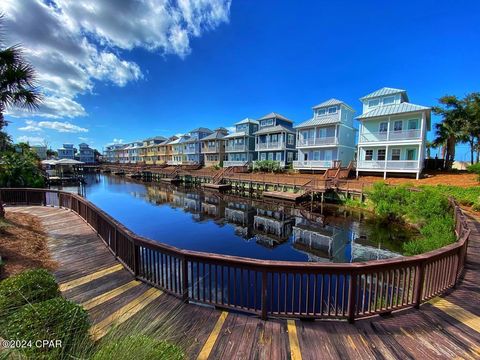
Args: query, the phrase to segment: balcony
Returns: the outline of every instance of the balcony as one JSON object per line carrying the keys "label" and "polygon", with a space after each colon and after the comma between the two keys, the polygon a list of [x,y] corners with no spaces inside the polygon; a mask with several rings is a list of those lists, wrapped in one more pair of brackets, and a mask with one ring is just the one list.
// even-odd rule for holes
{"label": "balcony", "polygon": [[255,149],[256,151],[267,150],[279,150],[284,149],[285,145],[286,144],[282,141],[277,141],[279,142],[274,142],[258,143],[255,145]]}
{"label": "balcony", "polygon": [[246,166],[250,163],[247,161],[224,161],[223,163],[223,167],[233,167],[242,166]]}
{"label": "balcony", "polygon": [[333,165],[333,161],[331,160],[307,160],[303,161],[294,161],[292,166],[296,169],[328,169],[332,167]]}
{"label": "balcony", "polygon": [[308,139],[300,138],[297,142],[297,147],[311,147],[329,145],[334,145],[338,144],[338,138],[336,137],[320,137],[316,138],[306,138]]}
{"label": "balcony", "polygon": [[226,152],[243,152],[248,151],[246,145],[244,144],[231,144],[226,146]]}
{"label": "balcony", "polygon": [[213,153],[219,153],[220,149],[220,147],[219,145],[215,145],[213,146],[204,146],[206,147],[202,148],[202,152],[206,154]]}
{"label": "balcony", "polygon": [[391,141],[414,140],[421,140],[421,129],[414,129],[412,130],[397,131],[383,132],[376,132],[360,134],[359,143],[365,143],[378,142]]}
{"label": "balcony", "polygon": [[186,154],[198,154],[197,148],[195,147],[186,147],[188,148],[184,149],[183,153]]}
{"label": "balcony", "polygon": [[388,161],[382,160],[360,160],[357,164],[357,169],[362,170],[362,169],[373,170],[419,170],[419,164],[418,160],[386,160]]}

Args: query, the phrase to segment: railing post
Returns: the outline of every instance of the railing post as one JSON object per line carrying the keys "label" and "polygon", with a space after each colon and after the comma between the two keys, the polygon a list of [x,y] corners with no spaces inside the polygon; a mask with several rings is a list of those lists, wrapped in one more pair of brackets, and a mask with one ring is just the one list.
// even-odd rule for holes
{"label": "railing post", "polygon": [[138,277],[140,272],[140,249],[138,245],[136,245],[133,239],[130,239],[131,243],[133,246],[133,270],[135,277]]}
{"label": "railing post", "polygon": [[268,295],[267,290],[267,272],[265,268],[262,272],[262,282],[261,303],[261,316],[262,320],[267,320],[267,313],[268,315],[267,306]]}
{"label": "railing post", "polygon": [[354,323],[355,319],[355,313],[357,282],[357,275],[354,271],[350,275],[350,284],[348,298],[348,322],[350,323]]}
{"label": "railing post", "polygon": [[423,294],[423,290],[425,278],[425,261],[422,261],[419,268],[419,271],[417,275],[415,291],[415,300],[414,305],[417,309],[420,307],[421,301]]}
{"label": "railing post", "polygon": [[188,303],[189,297],[189,288],[188,283],[189,285],[188,278],[188,258],[184,256],[182,260],[182,299],[184,303]]}

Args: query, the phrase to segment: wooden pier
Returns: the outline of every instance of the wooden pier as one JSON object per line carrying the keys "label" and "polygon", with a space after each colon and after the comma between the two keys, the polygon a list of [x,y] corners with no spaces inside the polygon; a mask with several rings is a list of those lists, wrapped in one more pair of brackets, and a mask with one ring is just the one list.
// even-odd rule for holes
{"label": "wooden pier", "polygon": [[231,185],[229,184],[221,184],[207,183],[203,183],[202,186],[203,187],[207,188],[221,191],[223,190],[227,190],[231,189]]}
{"label": "wooden pier", "polygon": [[270,191],[266,191],[261,194],[265,197],[273,198],[283,200],[293,201],[297,201],[304,197],[306,193],[300,192],[298,193],[288,192]]}

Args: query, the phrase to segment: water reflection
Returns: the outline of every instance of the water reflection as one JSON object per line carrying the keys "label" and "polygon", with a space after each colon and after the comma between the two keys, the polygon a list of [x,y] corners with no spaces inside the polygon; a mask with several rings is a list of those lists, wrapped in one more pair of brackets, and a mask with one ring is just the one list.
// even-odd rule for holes
{"label": "water reflection", "polygon": [[340,207],[330,205],[322,207],[321,212],[310,212],[301,207],[269,200],[245,198],[232,193],[223,194],[196,188],[177,187],[169,185],[136,182],[121,177],[106,175],[88,177],[85,191],[87,198],[123,223],[132,230],[144,236],[187,249],[273,260],[328,262],[352,262],[388,258],[397,256],[402,242],[412,236],[405,228],[380,225],[366,213],[346,211]]}

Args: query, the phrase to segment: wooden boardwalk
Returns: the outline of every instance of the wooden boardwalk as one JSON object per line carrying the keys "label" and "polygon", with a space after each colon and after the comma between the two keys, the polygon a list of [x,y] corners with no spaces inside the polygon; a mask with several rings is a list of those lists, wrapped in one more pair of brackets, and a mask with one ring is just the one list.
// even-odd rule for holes
{"label": "wooden boardwalk", "polygon": [[135,280],[117,261],[94,232],[81,218],[71,211],[56,208],[34,206],[6,208],[10,212],[24,212],[39,216],[48,232],[52,255],[59,265],[55,275],[65,296],[85,306],[92,320],[92,336],[97,339],[102,338],[113,324],[134,324],[143,329],[157,329],[169,321],[174,321],[169,328],[169,337],[185,347],[188,357],[194,359],[401,359],[480,359],[480,223],[469,216],[469,224],[472,228],[465,277],[461,284],[447,296],[434,299],[419,310],[411,309],[388,316],[361,320],[352,325],[345,322],[278,320],[263,321],[254,317],[236,313],[230,313],[191,304],[184,304],[176,298]]}

